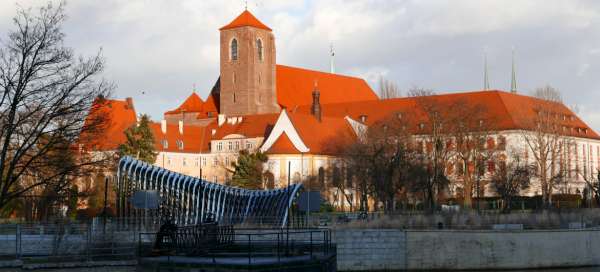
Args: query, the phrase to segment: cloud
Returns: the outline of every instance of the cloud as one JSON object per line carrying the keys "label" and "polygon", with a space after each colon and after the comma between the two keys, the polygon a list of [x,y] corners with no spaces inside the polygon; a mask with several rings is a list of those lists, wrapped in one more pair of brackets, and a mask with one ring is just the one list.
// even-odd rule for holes
{"label": "cloud", "polygon": [[[367,0],[289,1],[264,0],[250,1],[249,8],[260,20],[275,30],[278,63],[325,71],[329,71],[329,48],[332,43],[336,51],[336,72],[364,77],[376,89],[376,77],[382,75],[395,82],[403,91],[415,85],[443,92],[481,89],[482,85],[482,49],[487,49],[491,84],[493,88],[508,89],[510,84],[511,48],[516,47],[518,89],[527,94],[539,86],[550,84],[561,90],[568,104],[576,104],[585,109],[580,116],[598,131],[600,127],[600,109],[595,105],[600,97],[600,67],[595,64],[600,62],[600,2],[579,0],[538,0],[522,1],[486,0],[427,1],[419,0]],[[161,118],[164,111],[174,108],[190,94],[194,83],[202,96],[206,96],[219,75],[219,27],[228,23],[243,10],[243,2],[238,0],[212,1],[182,0],[178,1],[160,0],[150,1],[140,0],[68,1],[67,10],[69,18],[65,26],[68,44],[81,54],[92,54],[102,47],[107,61],[106,77],[117,83],[116,97],[133,96],[138,111],[150,113],[155,120]],[[15,12],[14,1],[1,1],[0,6],[0,37],[5,38]],[[19,0],[19,6],[42,6],[47,0]]]}

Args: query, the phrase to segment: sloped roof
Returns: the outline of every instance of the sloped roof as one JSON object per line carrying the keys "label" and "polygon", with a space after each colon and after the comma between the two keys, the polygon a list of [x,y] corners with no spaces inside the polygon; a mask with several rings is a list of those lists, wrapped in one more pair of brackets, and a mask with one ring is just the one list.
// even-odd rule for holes
{"label": "sloped roof", "polygon": [[241,119],[241,121],[231,122],[227,122],[223,123],[220,127],[216,127],[216,132],[212,139],[221,139],[228,135],[237,134],[242,135],[248,138],[261,137],[267,137],[274,125],[277,120],[279,114],[261,114],[257,115],[249,115],[241,117],[236,118],[237,120]]}
{"label": "sloped roof", "polygon": [[[327,155],[334,154],[339,150],[335,149],[339,146],[349,142],[356,137],[349,123],[343,118],[322,118],[321,122],[311,115],[292,113],[287,114],[294,129],[298,134],[302,143],[308,147],[308,154],[316,154]],[[300,152],[293,143],[285,131],[276,137],[278,137],[271,146],[262,147],[267,148],[266,153],[271,154],[296,154]]]}
{"label": "sloped roof", "polygon": [[[513,130],[530,129],[536,118],[536,106],[547,102],[533,97],[496,90],[487,91],[480,91],[444,94],[425,97],[429,102],[437,104],[440,111],[451,113],[458,111],[457,105],[463,103],[472,107],[478,107],[482,109],[480,113],[482,119],[493,120],[494,130]],[[321,104],[321,111],[323,116],[342,118],[348,116],[356,121],[361,120],[361,116],[366,116],[365,124],[371,125],[386,118],[395,113],[409,113],[413,115],[413,122],[428,122],[421,98],[411,97],[392,99],[343,103]],[[595,139],[600,139],[598,135],[569,109],[564,104],[557,104],[551,108],[559,115],[570,117],[560,123],[569,128],[574,128],[572,136]],[[310,105],[297,107],[297,113],[310,114]],[[577,128],[587,129],[587,133],[578,132]]]}
{"label": "sloped roof", "polygon": [[[102,151],[116,150],[118,146],[126,141],[124,131],[137,123],[137,119],[135,109],[127,101],[97,98],[93,103],[89,113],[84,122],[84,126],[93,126],[97,128],[92,132],[83,133],[80,136],[80,142],[87,149]],[[93,125],[98,123],[101,122],[99,126]]]}
{"label": "sloped roof", "polygon": [[251,13],[247,10],[241,13],[241,14],[228,24],[224,26],[219,29],[220,30],[230,29],[239,27],[248,26],[254,27],[271,31],[271,29],[261,22]]}
{"label": "sloped roof", "polygon": [[[194,153],[207,152],[210,150],[209,145],[211,138],[210,134],[213,127],[211,124],[204,126],[196,126],[184,125],[183,130],[183,134],[180,133],[178,124],[167,124],[166,134],[162,132],[160,123],[151,123],[150,127],[152,129],[155,141],[155,145],[156,151],[173,152]],[[183,142],[183,149],[180,149],[176,142],[181,141]],[[163,145],[164,140],[168,143],[166,149]]]}
{"label": "sloped roof", "polygon": [[282,133],[273,144],[266,152],[266,154],[296,154],[301,152],[294,146],[294,145],[287,135],[286,133]]}
{"label": "sloped roof", "polygon": [[278,103],[285,108],[292,109],[297,106],[308,105],[312,105],[312,94],[316,81],[320,94],[320,102],[321,104],[376,100],[379,98],[364,80],[360,78],[328,73],[305,69],[281,65],[276,65],[276,90]]}
{"label": "sloped roof", "polygon": [[198,113],[203,111],[203,107],[204,103],[200,97],[194,92],[179,106],[179,107],[173,110],[165,112],[165,114],[173,114],[185,112],[187,113],[192,112],[196,112]]}

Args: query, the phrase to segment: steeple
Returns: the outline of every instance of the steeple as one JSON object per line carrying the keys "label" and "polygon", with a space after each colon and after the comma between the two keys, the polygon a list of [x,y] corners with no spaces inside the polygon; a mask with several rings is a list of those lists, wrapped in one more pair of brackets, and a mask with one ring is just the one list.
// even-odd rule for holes
{"label": "steeple", "polygon": [[334,62],[335,54],[333,46],[333,44],[331,44],[330,47],[330,73],[335,74],[335,66]]}
{"label": "steeple", "polygon": [[511,93],[517,93],[516,79],[515,62],[515,51],[513,46],[512,53],[512,65],[511,84]]}
{"label": "steeple", "polygon": [[484,90],[489,90],[490,88],[488,74],[487,56],[487,53],[484,49]]}
{"label": "steeple", "polygon": [[219,114],[224,114],[228,116],[235,116],[270,113],[278,113],[280,108],[277,102],[275,79],[276,55],[275,38],[270,28],[262,23],[246,9],[230,23],[220,29],[220,67]]}

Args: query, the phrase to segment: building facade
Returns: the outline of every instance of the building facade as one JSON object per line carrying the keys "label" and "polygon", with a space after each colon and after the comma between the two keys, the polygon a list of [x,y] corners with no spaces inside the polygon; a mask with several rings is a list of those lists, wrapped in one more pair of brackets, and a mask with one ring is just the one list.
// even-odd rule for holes
{"label": "building facade", "polygon": [[[156,165],[188,175],[219,183],[227,183],[232,173],[232,163],[236,161],[240,150],[261,151],[267,154],[269,159],[265,166],[265,188],[283,187],[290,183],[306,182],[311,179],[318,184],[324,184],[343,177],[343,163],[334,147],[336,143],[359,139],[366,129],[391,117],[400,119],[422,145],[423,152],[429,152],[426,134],[430,133],[431,120],[426,118],[427,108],[414,97],[380,100],[363,79],[276,64],[276,42],[272,30],[257,19],[249,11],[245,11],[234,20],[220,29],[220,75],[205,101],[194,92],[176,109],[165,112],[163,121],[152,123],[158,154]],[[536,160],[524,138],[535,133],[535,119],[544,114],[552,115],[568,144],[562,146],[556,169],[562,169],[569,180],[556,189],[561,193],[582,194],[586,184],[585,179],[593,177],[600,167],[600,137],[570,110],[561,103],[552,112],[540,113],[536,106],[544,103],[538,99],[514,93],[497,90],[486,90],[438,95],[430,97],[442,108],[448,111],[456,111],[459,104],[475,105],[484,110],[480,113],[487,120],[493,120],[494,128],[486,143],[487,148],[497,150],[496,154],[505,161],[509,159],[509,152],[519,152],[529,161]],[[123,137],[118,135],[127,127],[135,124],[133,103],[128,100],[131,105],[122,113],[115,114],[111,128],[105,138],[118,142]],[[331,203],[343,209],[349,207],[348,202],[357,201],[357,195],[350,191],[340,192],[322,187]],[[458,173],[470,167],[450,159],[444,173],[456,181],[459,177]],[[540,195],[540,188],[534,184],[523,195]],[[450,184],[449,194],[456,194],[460,189],[458,181]],[[485,171],[483,178],[488,179],[496,169],[491,164]],[[414,116],[410,121],[402,119],[405,113]],[[493,190],[484,187],[484,194],[491,194]]]}

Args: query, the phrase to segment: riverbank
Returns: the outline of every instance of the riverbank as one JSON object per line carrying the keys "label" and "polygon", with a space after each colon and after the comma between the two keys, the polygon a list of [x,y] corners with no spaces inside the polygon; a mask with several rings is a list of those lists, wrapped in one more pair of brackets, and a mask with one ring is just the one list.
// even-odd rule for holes
{"label": "riverbank", "polygon": [[335,231],[333,238],[337,245],[337,262],[339,271],[407,270],[460,270],[529,269],[594,266],[600,266],[600,230],[593,229],[569,230],[527,230],[505,231],[483,230],[405,230],[383,229],[347,229]]}

